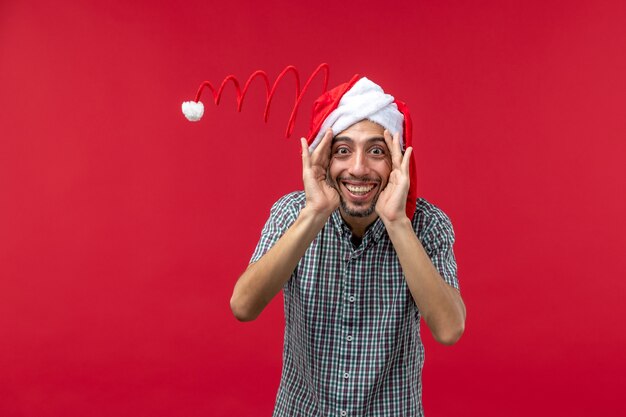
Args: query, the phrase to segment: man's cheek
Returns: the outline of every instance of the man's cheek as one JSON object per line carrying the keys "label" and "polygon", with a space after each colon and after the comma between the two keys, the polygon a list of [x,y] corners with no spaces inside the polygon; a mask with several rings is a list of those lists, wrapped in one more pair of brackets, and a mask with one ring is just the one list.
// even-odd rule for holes
{"label": "man's cheek", "polygon": [[385,159],[386,164],[389,171],[390,171],[390,173],[393,168],[391,157],[389,155],[389,157]]}

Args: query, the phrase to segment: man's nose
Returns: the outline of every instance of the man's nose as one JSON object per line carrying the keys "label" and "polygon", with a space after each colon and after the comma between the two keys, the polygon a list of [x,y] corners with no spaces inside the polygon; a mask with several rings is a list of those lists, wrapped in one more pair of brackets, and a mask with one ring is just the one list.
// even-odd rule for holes
{"label": "man's nose", "polygon": [[366,155],[362,152],[355,152],[350,169],[350,174],[355,177],[361,177],[366,176],[369,170],[367,163]]}

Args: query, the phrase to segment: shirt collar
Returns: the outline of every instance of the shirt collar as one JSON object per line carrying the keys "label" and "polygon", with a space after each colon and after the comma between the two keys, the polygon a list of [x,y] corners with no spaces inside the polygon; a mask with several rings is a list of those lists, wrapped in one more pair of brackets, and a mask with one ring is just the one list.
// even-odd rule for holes
{"label": "shirt collar", "polygon": [[[367,247],[371,243],[376,243],[385,232],[384,222],[378,217],[367,229],[363,237],[360,247],[363,248]],[[345,240],[350,241],[352,233],[349,227],[341,216],[339,209],[336,209],[331,215],[331,221],[339,236]]]}

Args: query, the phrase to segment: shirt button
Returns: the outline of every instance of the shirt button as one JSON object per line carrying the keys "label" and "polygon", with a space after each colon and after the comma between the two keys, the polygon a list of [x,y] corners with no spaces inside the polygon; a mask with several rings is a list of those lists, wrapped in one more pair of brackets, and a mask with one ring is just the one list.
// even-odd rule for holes
{"label": "shirt button", "polygon": [[347,413],[345,410],[340,412],[341,416],[345,416],[344,417],[348,414]]}
{"label": "shirt button", "polygon": [[349,374],[348,373],[344,373],[344,379],[348,379],[349,378]]}
{"label": "shirt button", "polygon": [[346,339],[348,340],[346,341],[352,341],[353,339],[354,338],[350,335],[348,335]]}
{"label": "shirt button", "polygon": [[348,298],[350,302],[354,302],[355,301],[355,297],[353,296],[351,296]]}

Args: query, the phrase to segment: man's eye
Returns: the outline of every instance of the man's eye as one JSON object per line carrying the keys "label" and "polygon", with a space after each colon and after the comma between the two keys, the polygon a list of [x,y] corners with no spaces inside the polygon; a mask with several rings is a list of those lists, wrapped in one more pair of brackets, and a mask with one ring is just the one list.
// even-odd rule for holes
{"label": "man's eye", "polygon": [[341,155],[345,155],[349,153],[349,151],[348,149],[344,147],[341,147],[336,149],[335,154]]}
{"label": "man's eye", "polygon": [[375,155],[384,155],[384,150],[381,148],[374,148],[370,151]]}

